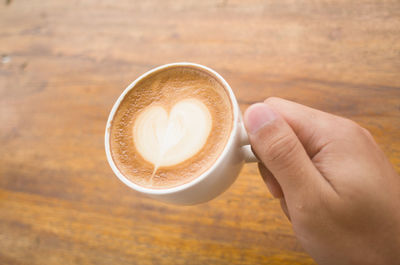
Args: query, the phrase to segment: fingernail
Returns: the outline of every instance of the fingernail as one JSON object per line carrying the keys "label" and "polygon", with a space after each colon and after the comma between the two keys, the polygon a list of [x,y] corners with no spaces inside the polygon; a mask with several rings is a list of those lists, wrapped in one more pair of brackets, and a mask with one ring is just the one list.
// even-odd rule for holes
{"label": "fingernail", "polygon": [[245,127],[250,134],[254,134],[261,129],[261,128],[275,120],[277,116],[275,112],[268,105],[264,103],[256,103],[248,108],[245,113],[244,118]]}

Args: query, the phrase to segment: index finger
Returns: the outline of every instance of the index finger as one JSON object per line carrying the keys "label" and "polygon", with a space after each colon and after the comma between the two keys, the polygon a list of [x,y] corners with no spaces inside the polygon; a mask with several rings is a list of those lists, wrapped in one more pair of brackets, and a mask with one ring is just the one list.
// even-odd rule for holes
{"label": "index finger", "polygon": [[340,134],[340,128],[337,128],[341,121],[345,120],[344,118],[308,107],[294,102],[274,97],[272,97],[265,100],[265,102],[272,106],[275,110],[279,112],[286,121],[292,128],[295,133],[304,147],[308,155],[312,158],[320,151],[322,147],[329,143],[335,136],[335,134]]}

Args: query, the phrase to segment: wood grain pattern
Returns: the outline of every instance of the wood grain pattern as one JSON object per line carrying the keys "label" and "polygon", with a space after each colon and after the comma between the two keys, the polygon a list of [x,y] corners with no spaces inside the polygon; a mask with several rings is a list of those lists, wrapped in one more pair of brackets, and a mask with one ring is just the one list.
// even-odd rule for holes
{"label": "wood grain pattern", "polygon": [[278,202],[272,198],[259,176],[255,165],[246,165],[237,181],[226,193],[209,203],[190,207],[179,207],[156,202],[131,191],[114,177],[106,162],[103,145],[103,136],[106,119],[113,103],[124,88],[139,75],[157,65],[179,61],[192,61],[212,67],[222,74],[234,89],[243,110],[250,104],[271,96],[278,96],[353,119],[369,129],[399,172],[400,161],[400,2],[396,0],[338,1],[285,0],[281,1],[196,0],[135,1],[89,0],[85,1],[16,0],[0,2],[0,264],[314,264],[295,239],[290,224],[281,212]]}

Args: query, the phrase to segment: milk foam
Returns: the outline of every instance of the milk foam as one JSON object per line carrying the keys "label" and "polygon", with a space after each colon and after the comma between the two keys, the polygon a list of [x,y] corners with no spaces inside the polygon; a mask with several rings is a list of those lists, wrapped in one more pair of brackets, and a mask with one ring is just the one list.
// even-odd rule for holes
{"label": "milk foam", "polygon": [[159,105],[150,105],[138,114],[133,126],[133,140],[136,148],[142,157],[154,166],[153,177],[156,171],[160,167],[169,167],[180,163],[190,158],[200,151],[205,144],[212,128],[212,117],[208,109],[203,102],[195,98],[188,98],[180,101],[174,105],[169,114],[163,106]]}

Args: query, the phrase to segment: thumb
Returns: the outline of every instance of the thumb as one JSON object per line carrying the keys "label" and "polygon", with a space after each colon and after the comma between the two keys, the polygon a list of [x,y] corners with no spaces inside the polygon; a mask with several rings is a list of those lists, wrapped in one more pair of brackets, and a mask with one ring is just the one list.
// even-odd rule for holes
{"label": "thumb", "polygon": [[298,138],[286,121],[272,108],[267,103],[258,103],[249,107],[246,111],[244,117],[244,123],[249,135],[249,138],[252,148],[262,162],[274,176],[282,188],[285,197],[296,197],[301,194],[310,193],[310,188],[317,188],[317,184],[320,179],[320,174],[310,159]]}

